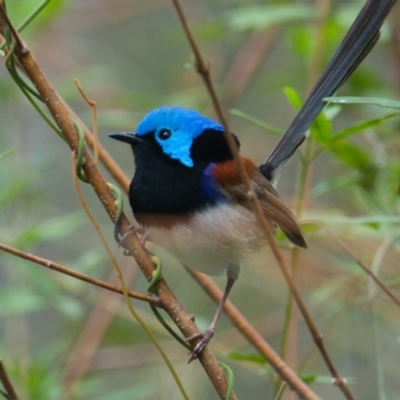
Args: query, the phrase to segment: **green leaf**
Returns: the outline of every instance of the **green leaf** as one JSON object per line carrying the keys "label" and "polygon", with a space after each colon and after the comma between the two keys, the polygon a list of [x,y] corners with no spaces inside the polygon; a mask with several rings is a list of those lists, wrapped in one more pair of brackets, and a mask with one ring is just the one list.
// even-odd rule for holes
{"label": "green leaf", "polygon": [[310,129],[312,137],[318,142],[323,144],[328,142],[331,140],[332,136],[332,121],[329,119],[327,117],[324,113],[320,113],[312,125]]}
{"label": "green leaf", "polygon": [[396,113],[391,113],[382,117],[372,119],[358,123],[337,133],[337,134],[332,137],[330,143],[334,143],[344,139],[352,135],[359,133],[363,131],[374,127],[380,124],[384,121],[391,118],[400,116],[400,112],[394,112]]}
{"label": "green leaf", "polygon": [[337,105],[329,105],[331,106],[327,106],[323,111],[323,112],[328,119],[332,121],[340,112],[342,109],[342,107]]}
{"label": "green leaf", "polygon": [[309,234],[314,233],[320,230],[321,226],[313,222],[305,222],[300,224],[301,231],[304,235],[305,233]]}
{"label": "green leaf", "polygon": [[287,86],[285,87],[284,88],[284,93],[287,99],[292,106],[297,110],[301,108],[302,104],[302,100],[300,96],[296,90],[291,87]]}
{"label": "green leaf", "polygon": [[382,107],[389,108],[400,109],[400,101],[393,100],[389,99],[380,98],[366,97],[354,97],[348,96],[350,97],[327,97],[322,100],[330,103],[341,104],[365,104],[374,105]]}
{"label": "green leaf", "polygon": [[234,360],[241,361],[247,361],[263,365],[267,363],[266,362],[265,358],[258,353],[244,353],[237,351],[232,351],[227,354],[228,357]]}
{"label": "green leaf", "polygon": [[252,29],[261,30],[271,26],[302,21],[314,17],[316,13],[315,7],[309,5],[295,4],[290,4],[286,5],[258,5],[243,7],[227,13],[226,16],[229,26],[233,29],[239,31],[250,30]]}
{"label": "green leaf", "polygon": [[263,121],[252,116],[246,113],[236,109],[232,109],[228,111],[231,114],[239,117],[273,134],[278,136],[282,136],[284,131],[272,125],[268,124]]}
{"label": "green leaf", "polygon": [[[44,25],[49,23],[60,13],[67,2],[66,0],[60,0],[36,1],[34,7],[32,4],[32,0],[21,0],[17,1],[12,1],[7,3],[7,10],[10,15],[12,20],[17,22],[18,27],[26,21],[38,7],[42,8],[38,14],[34,16],[34,18],[31,23],[34,28],[38,28],[43,29]],[[40,6],[44,6],[43,8]]]}
{"label": "green leaf", "polygon": [[310,384],[316,382],[318,377],[316,374],[301,374],[299,375],[302,381],[308,384]]}
{"label": "green leaf", "polygon": [[352,168],[353,168],[362,172],[373,163],[370,155],[359,148],[355,145],[351,143],[344,141],[333,143],[333,144],[329,146],[329,150],[335,154],[337,158]]}

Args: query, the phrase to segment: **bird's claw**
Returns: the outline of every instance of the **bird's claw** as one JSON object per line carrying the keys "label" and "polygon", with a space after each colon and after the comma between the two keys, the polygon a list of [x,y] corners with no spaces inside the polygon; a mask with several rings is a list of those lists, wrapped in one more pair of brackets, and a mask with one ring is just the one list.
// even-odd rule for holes
{"label": "bird's claw", "polygon": [[[123,234],[119,241],[119,247],[123,246],[124,241],[130,236],[134,234],[136,234],[140,235],[140,241],[143,247],[144,247],[146,243],[148,240],[148,234],[146,230],[142,227],[138,227],[134,225],[130,225],[126,231]],[[131,255],[131,252],[129,250],[125,248],[124,251],[124,255],[128,255],[127,256]]]}
{"label": "bird's claw", "polygon": [[188,363],[189,363],[198,358],[213,336],[214,334],[214,330],[209,328],[203,333],[197,333],[191,336],[184,341],[189,342],[190,342],[195,339],[201,338],[201,339],[195,346],[190,354],[190,359],[189,357]]}

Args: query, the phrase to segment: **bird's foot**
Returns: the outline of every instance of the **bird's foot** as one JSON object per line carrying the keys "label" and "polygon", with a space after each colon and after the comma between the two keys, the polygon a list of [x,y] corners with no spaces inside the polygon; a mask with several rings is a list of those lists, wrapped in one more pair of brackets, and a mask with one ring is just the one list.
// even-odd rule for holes
{"label": "bird's foot", "polygon": [[189,342],[190,342],[195,339],[201,338],[201,340],[195,346],[190,354],[190,359],[189,357],[188,363],[198,358],[213,336],[214,334],[214,329],[210,328],[209,328],[203,333],[197,333],[191,336],[184,341]]}
{"label": "bird's foot", "polygon": [[[126,231],[123,234],[118,243],[120,247],[123,246],[124,241],[130,236],[134,234],[136,234],[140,235],[140,241],[143,247],[145,247],[145,245],[148,240],[148,236],[147,232],[143,227],[139,227],[134,225],[130,225]],[[129,250],[125,248],[124,251],[124,255],[128,255],[127,256],[131,255],[131,252]]]}

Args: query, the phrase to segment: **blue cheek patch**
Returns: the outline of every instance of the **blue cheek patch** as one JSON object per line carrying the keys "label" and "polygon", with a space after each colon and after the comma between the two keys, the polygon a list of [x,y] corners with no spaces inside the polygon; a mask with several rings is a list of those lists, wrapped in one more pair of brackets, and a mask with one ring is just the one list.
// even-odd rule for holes
{"label": "blue cheek patch", "polygon": [[169,139],[165,140],[161,140],[156,135],[156,140],[159,144],[165,154],[166,154],[172,158],[178,160],[183,164],[188,167],[193,167],[193,161],[190,156],[190,150],[192,142],[188,140],[187,136],[179,132],[175,131]]}
{"label": "blue cheek patch", "polygon": [[[183,108],[177,106],[169,107],[164,106],[157,109],[153,110],[144,117],[137,127],[136,134],[138,137],[154,132],[156,141],[160,146],[164,153],[170,157],[179,161],[184,165],[188,167],[193,167],[194,163],[190,156],[190,150],[195,138],[201,135],[201,133],[208,129],[216,130],[222,133],[223,129],[222,125],[212,119],[202,116],[199,112]],[[157,137],[157,133],[162,129],[167,129],[171,131],[173,135],[168,139],[162,140]]]}

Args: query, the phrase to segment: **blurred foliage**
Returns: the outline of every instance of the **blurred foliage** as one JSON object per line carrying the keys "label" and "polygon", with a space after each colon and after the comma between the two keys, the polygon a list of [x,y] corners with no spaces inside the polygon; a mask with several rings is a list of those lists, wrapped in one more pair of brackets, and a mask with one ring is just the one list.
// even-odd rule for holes
{"label": "blurred foliage", "polygon": [[[380,42],[339,93],[338,104],[329,103],[312,127],[306,149],[283,169],[278,190],[290,206],[299,202],[301,184],[306,191],[300,219],[310,248],[297,254],[297,282],[339,370],[350,383],[357,398],[365,400],[399,400],[400,386],[397,374],[400,343],[399,311],[324,231],[323,225],[340,237],[362,261],[400,297],[398,272],[400,245],[399,187],[400,163],[398,82],[390,22],[384,27]],[[193,68],[193,60],[171,5],[157,0],[73,1],[52,0],[22,34],[57,90],[90,126],[90,112],[71,80],[77,75],[88,94],[98,102],[101,141],[129,175],[133,175],[131,152],[106,140],[108,131],[131,130],[147,110],[163,104],[177,104],[214,115],[208,96]],[[104,299],[101,290],[0,252],[0,354],[22,399],[55,399],[66,398],[66,372],[73,361],[71,352],[82,332],[100,342],[90,368],[68,392],[71,399],[177,399],[177,389],[158,356],[141,331],[128,317],[116,294]],[[330,12],[318,31],[316,4],[307,0],[262,2],[242,0],[220,2],[187,0],[184,5],[202,51],[211,62],[213,78],[221,96],[231,110],[230,125],[242,142],[242,152],[261,164],[302,103],[306,93],[334,51],[364,1],[332,1]],[[21,95],[4,67],[0,71],[0,241],[106,280],[112,268],[72,189],[69,151]],[[287,289],[271,255],[267,252],[250,258],[232,294],[231,299],[277,351],[282,343]],[[231,366],[235,375],[235,390],[239,398],[273,398],[277,375],[242,337],[233,332],[227,319],[223,317],[211,346],[219,358]],[[287,356],[301,377],[325,400],[342,396],[332,382],[301,319],[295,316],[293,338]],[[200,367],[186,364],[186,350],[178,348],[158,325],[144,303],[137,306],[172,357],[191,398],[217,398]],[[163,255],[165,277],[184,306],[196,315],[196,321],[210,321],[214,305],[170,257]],[[11,19],[19,26],[42,1],[34,0],[15,0],[6,2]],[[113,229],[90,188],[82,188],[109,240],[113,242]],[[145,291],[145,278],[136,276],[130,287]],[[271,47],[265,47],[261,38],[276,35]],[[277,238],[283,250],[288,248],[288,241],[278,232]],[[301,171],[309,163],[309,177],[302,184]],[[393,12],[392,23],[399,19],[398,6]],[[133,264],[120,256],[129,271]],[[287,389],[282,398],[293,399]]]}

